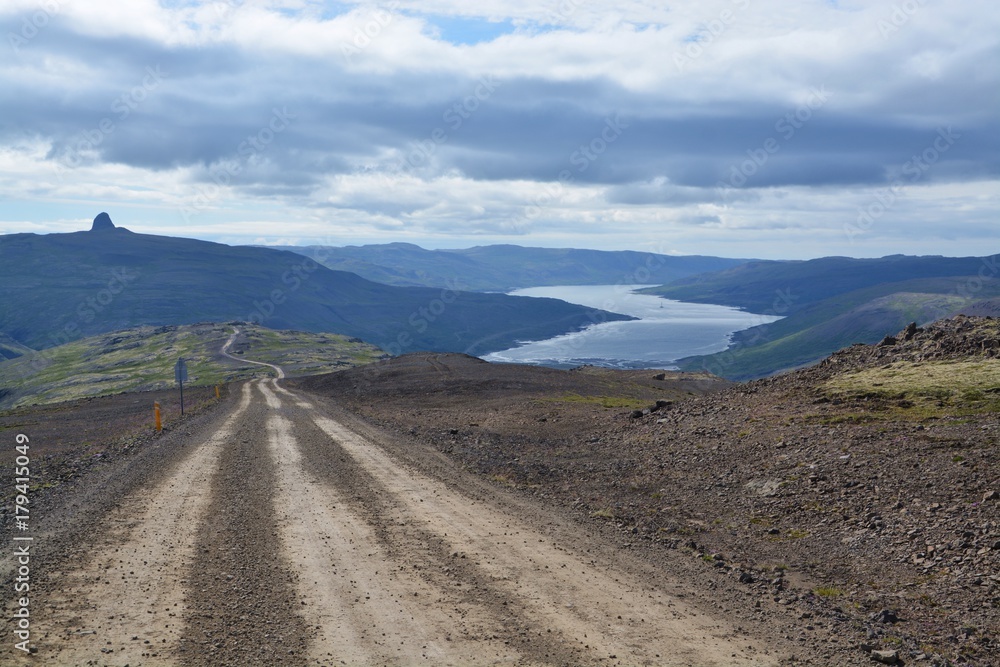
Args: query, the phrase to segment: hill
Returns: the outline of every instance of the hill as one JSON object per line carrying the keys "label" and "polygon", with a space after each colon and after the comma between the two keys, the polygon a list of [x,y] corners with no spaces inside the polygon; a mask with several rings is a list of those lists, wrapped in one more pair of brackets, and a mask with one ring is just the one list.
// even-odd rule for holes
{"label": "hill", "polygon": [[[924,323],[961,312],[979,300],[1000,294],[1000,281],[989,279],[997,275],[995,259],[892,256],[878,259],[855,259],[834,257],[805,261],[775,262],[753,262],[726,271],[681,279],[668,285],[642,291],[667,298],[740,307],[751,311],[785,316],[781,320],[734,334],[729,349],[721,353],[681,360],[680,367],[689,370],[708,370],[734,380],[752,379],[815,362],[851,343],[874,343],[912,321]],[[986,300],[979,310],[989,308]]]}
{"label": "hill", "polygon": [[346,272],[329,270],[295,253],[263,248],[230,246],[197,240],[138,234],[111,225],[84,232],[45,235],[19,234],[0,237],[0,331],[29,348],[44,349],[89,336],[141,325],[163,326],[210,321],[246,321],[272,328],[337,333],[360,338],[395,354],[415,350],[455,351],[479,354],[510,347],[520,340],[542,339],[581,328],[597,317],[620,320],[627,316],[598,312],[552,299],[537,299],[429,288],[385,286]]}
{"label": "hill", "polygon": [[747,260],[700,256],[676,256],[630,251],[604,251],[577,249],[558,249],[523,247],[514,245],[493,245],[454,250],[427,250],[413,244],[393,243],[389,244],[341,247],[325,246],[289,247],[292,251],[300,253],[332,269],[354,272],[372,281],[393,285],[433,287],[480,291],[504,291],[535,286],[664,283],[683,277],[737,266]]}
{"label": "hill", "polygon": [[952,258],[937,256],[914,256],[894,255],[881,258],[863,259],[832,257],[798,261],[753,261],[722,271],[679,279],[660,287],[647,288],[644,292],[684,301],[732,306],[756,312],[764,312],[775,308],[775,299],[787,293],[785,301],[789,313],[831,297],[878,285],[919,279],[976,276],[983,269],[995,277],[998,271],[995,259],[978,257]]}
{"label": "hill", "polygon": [[33,350],[23,345],[4,333],[0,333],[0,361],[7,359],[13,359],[32,352]]}
{"label": "hill", "polygon": [[[248,363],[242,364],[221,354],[220,350],[237,327],[231,325],[203,323],[194,325],[152,327],[144,326],[90,337],[0,363],[0,410],[28,404],[44,404],[115,393],[156,391],[175,388],[174,365],[179,357],[186,359],[190,386],[214,385],[254,377],[266,372],[266,368]],[[248,359],[280,364],[289,375],[325,372],[367,363],[385,355],[378,348],[340,335],[271,330],[258,326],[239,324],[240,333],[230,348],[234,356],[246,355]]]}

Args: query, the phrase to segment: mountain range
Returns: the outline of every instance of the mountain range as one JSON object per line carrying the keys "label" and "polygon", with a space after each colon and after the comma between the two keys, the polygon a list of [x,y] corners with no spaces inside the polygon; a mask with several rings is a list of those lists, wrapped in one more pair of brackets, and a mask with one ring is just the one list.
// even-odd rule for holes
{"label": "mountain range", "polygon": [[371,280],[390,285],[435,287],[480,291],[507,291],[522,288],[559,285],[642,284],[664,284],[680,278],[732,268],[748,260],[703,256],[677,256],[648,252],[524,247],[513,245],[480,246],[464,249],[428,250],[406,242],[358,246],[291,246],[287,249],[302,254],[331,269],[349,271]]}
{"label": "mountain range", "polygon": [[457,287],[396,287],[373,282],[352,273],[331,270],[297,253],[258,247],[236,247],[198,240],[139,234],[114,225],[106,214],[100,215],[90,231],[47,235],[19,234],[0,236],[0,280],[5,287],[0,297],[0,345],[5,356],[52,347],[93,335],[141,325],[172,325],[205,322],[245,321],[271,328],[342,334],[362,339],[394,354],[417,350],[466,352],[477,355],[509,347],[519,340],[542,339],[582,328],[597,319],[624,320],[629,316],[597,311],[557,300],[460,291]]}
{"label": "mountain range", "polygon": [[131,233],[101,214],[90,231],[64,234],[0,236],[0,278],[6,288],[0,296],[0,361],[95,335],[137,326],[243,321],[272,328],[344,334],[378,346],[392,355],[416,351],[486,353],[580,329],[596,321],[626,320],[628,316],[589,309],[554,299],[521,298],[492,292],[542,285],[651,284],[642,292],[680,301],[732,306],[782,319],[734,333],[728,351],[680,360],[681,369],[708,371],[731,380],[751,379],[810,364],[853,343],[873,343],[913,322],[921,324],[958,313],[988,316],[1000,315],[1000,271],[996,257],[891,256],[871,259],[832,257],[799,261],[749,260],[634,252],[487,246],[456,250],[428,250],[406,243],[346,247],[310,246],[282,249],[226,245],[197,240]]}

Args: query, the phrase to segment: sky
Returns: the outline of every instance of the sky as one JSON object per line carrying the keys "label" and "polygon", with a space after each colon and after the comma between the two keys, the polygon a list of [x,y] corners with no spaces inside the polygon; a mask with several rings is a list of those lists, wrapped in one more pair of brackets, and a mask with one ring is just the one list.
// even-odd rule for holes
{"label": "sky", "polygon": [[78,232],[101,210],[132,231],[242,244],[292,245],[409,242],[428,248],[455,248],[496,243],[783,259],[836,255],[874,257],[892,254],[985,255],[1000,251],[1000,6],[992,0],[704,0],[669,3],[640,0],[442,0],[332,3],[303,0],[81,2],[77,0],[0,0],[0,234]]}

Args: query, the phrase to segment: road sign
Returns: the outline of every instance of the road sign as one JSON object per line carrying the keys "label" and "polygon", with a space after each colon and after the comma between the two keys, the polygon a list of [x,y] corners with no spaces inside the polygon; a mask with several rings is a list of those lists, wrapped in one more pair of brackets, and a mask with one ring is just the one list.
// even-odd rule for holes
{"label": "road sign", "polygon": [[188,377],[186,363],[183,358],[179,358],[175,365],[175,377],[176,381],[180,384],[188,380]]}
{"label": "road sign", "polygon": [[181,415],[184,415],[183,383],[188,379],[186,364],[183,358],[179,358],[175,366],[175,378],[180,387],[180,407]]}

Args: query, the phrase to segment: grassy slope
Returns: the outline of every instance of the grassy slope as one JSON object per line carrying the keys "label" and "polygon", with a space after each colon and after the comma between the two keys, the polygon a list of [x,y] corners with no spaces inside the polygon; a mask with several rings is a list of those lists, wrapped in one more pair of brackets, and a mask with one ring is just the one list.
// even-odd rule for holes
{"label": "grassy slope", "polygon": [[[29,347],[42,349],[91,335],[142,325],[190,324],[203,321],[260,320],[269,328],[341,333],[363,339],[395,353],[422,350],[481,353],[510,347],[518,340],[542,339],[584,327],[592,321],[589,309],[552,299],[533,299],[494,294],[444,292],[440,289],[388,287],[349,273],[329,270],[290,252],[262,248],[232,247],[203,241],[136,234],[121,228],[109,231],[43,235],[22,234],[3,236],[0,253],[0,330]],[[126,276],[125,284],[115,281],[115,274]],[[629,319],[608,313],[608,319]]]}
{"label": "grassy slope", "polygon": [[[686,370],[708,370],[729,379],[742,380],[765,376],[775,372],[816,362],[834,351],[855,343],[874,343],[902,329],[910,322],[924,323],[959,312],[969,302],[954,292],[955,280],[937,279],[881,285],[824,300],[806,307],[777,322],[737,333],[729,350],[718,354],[684,359],[679,365]],[[1000,285],[991,285],[990,289],[1000,290]]]}
{"label": "grassy slope", "polygon": [[702,256],[670,256],[644,252],[533,248],[510,245],[496,245],[457,250],[426,250],[410,243],[389,244],[345,247],[313,246],[291,249],[313,258],[332,269],[354,272],[368,279],[392,285],[448,287],[480,291],[501,291],[534,286],[666,282],[703,272],[727,269],[746,261]]}
{"label": "grassy slope", "polygon": [[[92,337],[0,363],[0,407],[7,408],[30,403],[41,404],[128,391],[157,390],[174,386],[174,365],[180,356],[186,359],[190,385],[211,385],[255,376],[267,370],[262,367],[238,362],[221,356],[218,352],[234,329],[231,325],[200,324],[180,327],[141,327]],[[291,373],[324,372],[369,362],[381,356],[381,351],[369,345],[338,335],[269,330],[262,327],[239,325],[244,334],[234,347],[250,359],[281,364]]]}

